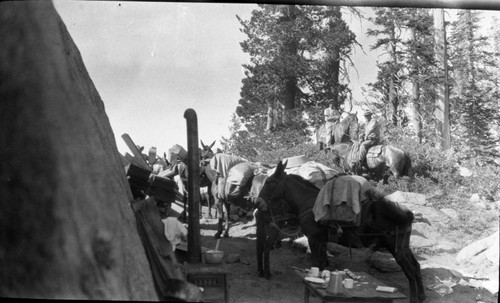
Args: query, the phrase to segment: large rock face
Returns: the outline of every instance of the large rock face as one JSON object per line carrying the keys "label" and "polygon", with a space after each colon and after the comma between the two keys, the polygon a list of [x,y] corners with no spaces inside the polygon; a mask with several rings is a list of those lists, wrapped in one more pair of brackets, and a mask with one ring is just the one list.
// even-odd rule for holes
{"label": "large rock face", "polygon": [[134,216],[129,203],[131,196],[110,125],[103,103],[85,68],[78,50],[52,4],[48,1],[24,2],[1,2],[0,8],[0,144],[0,296],[38,298],[141,300],[157,300],[150,268],[138,235]]}

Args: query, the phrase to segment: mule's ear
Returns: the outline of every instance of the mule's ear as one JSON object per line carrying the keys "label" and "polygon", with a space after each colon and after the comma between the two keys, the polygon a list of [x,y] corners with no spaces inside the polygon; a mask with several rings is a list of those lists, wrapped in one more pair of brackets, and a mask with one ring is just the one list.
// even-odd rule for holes
{"label": "mule's ear", "polygon": [[287,161],[284,162],[284,164],[281,160],[278,164],[274,173],[275,176],[279,176],[283,174],[285,171],[287,165]]}
{"label": "mule's ear", "polygon": [[206,149],[206,146],[200,138],[200,141],[203,148],[204,149]]}
{"label": "mule's ear", "polygon": [[274,174],[278,175],[282,173],[283,172],[284,172],[283,162],[281,161],[279,161],[275,170],[275,173]]}
{"label": "mule's ear", "polygon": [[215,139],[213,142],[208,148],[211,149],[214,145],[216,141]]}

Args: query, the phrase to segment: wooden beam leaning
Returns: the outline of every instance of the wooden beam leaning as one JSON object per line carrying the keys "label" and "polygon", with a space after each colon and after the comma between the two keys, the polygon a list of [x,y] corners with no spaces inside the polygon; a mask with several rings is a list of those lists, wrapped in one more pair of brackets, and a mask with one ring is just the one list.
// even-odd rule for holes
{"label": "wooden beam leaning", "polygon": [[142,156],[141,152],[138,149],[136,145],[127,133],[125,133],[121,136],[133,154],[134,157],[137,161],[140,167],[148,170],[152,170]]}

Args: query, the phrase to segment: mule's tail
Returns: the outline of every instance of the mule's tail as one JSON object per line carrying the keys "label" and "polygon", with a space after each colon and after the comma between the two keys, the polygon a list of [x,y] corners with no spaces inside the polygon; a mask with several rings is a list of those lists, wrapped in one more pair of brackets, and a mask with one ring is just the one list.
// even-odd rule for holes
{"label": "mule's tail", "polygon": [[405,152],[405,161],[401,174],[403,176],[407,176],[411,178],[413,174],[412,167],[412,162],[409,154],[407,153],[409,152]]}

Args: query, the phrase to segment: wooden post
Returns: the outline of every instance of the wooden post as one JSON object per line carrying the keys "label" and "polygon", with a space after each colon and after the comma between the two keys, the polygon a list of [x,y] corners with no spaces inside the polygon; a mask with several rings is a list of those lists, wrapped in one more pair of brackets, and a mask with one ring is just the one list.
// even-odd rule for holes
{"label": "wooden post", "polygon": [[187,166],[188,172],[188,254],[187,261],[190,263],[201,263],[201,241],[199,220],[200,188],[200,163],[199,165],[200,157],[198,143],[198,136],[197,117],[196,112],[192,109],[187,109],[184,114],[184,117],[187,121],[188,156]]}

